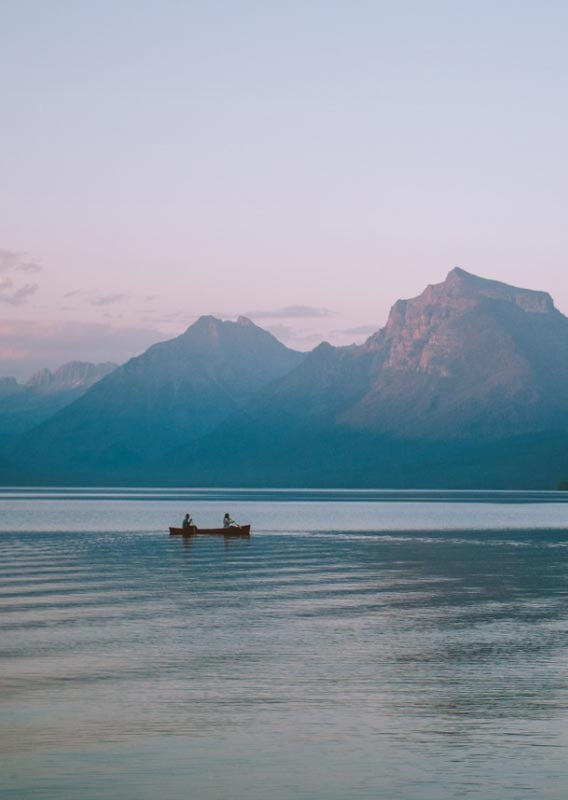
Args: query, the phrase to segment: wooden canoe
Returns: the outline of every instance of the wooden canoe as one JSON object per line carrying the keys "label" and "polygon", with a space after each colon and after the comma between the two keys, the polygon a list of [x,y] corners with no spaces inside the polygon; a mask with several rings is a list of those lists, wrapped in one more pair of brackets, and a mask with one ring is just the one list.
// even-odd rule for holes
{"label": "wooden canoe", "polygon": [[170,527],[169,530],[170,535],[188,536],[197,535],[211,535],[234,536],[250,536],[250,524],[237,527],[207,529],[200,529],[194,526],[187,528],[178,528]]}

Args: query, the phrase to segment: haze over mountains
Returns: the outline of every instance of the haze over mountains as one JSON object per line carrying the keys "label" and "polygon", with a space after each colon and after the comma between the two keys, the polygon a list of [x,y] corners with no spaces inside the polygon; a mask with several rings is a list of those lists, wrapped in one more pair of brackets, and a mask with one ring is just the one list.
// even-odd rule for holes
{"label": "haze over mountains", "polygon": [[76,402],[19,441],[15,455],[19,462],[30,464],[36,470],[66,476],[70,467],[78,475],[103,481],[110,475],[126,476],[130,470],[137,470],[181,443],[205,435],[222,421],[246,407],[260,388],[292,370],[303,359],[301,354],[287,348],[274,337],[242,316],[235,322],[223,322],[210,316],[201,318],[177,338],[154,345],[140,356],[132,359],[101,381]]}
{"label": "haze over mountains", "polygon": [[82,395],[99,380],[114,370],[118,366],[112,362],[94,364],[87,362],[74,361],[63,365],[54,372],[44,369],[35,373],[25,384],[21,384],[13,377],[0,378],[0,437],[12,436],[33,428]]}
{"label": "haze over mountains", "polygon": [[164,485],[402,486],[553,488],[568,472],[568,319],[557,310],[549,294],[521,289],[476,277],[456,267],[441,284],[428,287],[419,297],[395,303],[385,327],[359,346],[333,347],[325,342],[306,356],[289,349],[244,317],[234,323],[203,317],[178,338],[155,346],[105,377],[69,406],[18,439],[7,456],[18,469],[32,471],[44,481],[153,483]]}

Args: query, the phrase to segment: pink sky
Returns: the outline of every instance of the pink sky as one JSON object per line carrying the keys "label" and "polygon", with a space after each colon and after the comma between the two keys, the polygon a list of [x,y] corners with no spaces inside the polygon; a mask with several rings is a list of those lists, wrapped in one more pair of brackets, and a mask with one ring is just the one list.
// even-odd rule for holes
{"label": "pink sky", "polygon": [[568,125],[562,97],[566,96],[566,4],[475,3],[359,3],[215,4],[102,3],[4,4],[0,16],[5,41],[0,53],[0,80],[7,122],[1,129],[0,262],[0,374],[24,375],[37,366],[55,366],[71,358],[124,360],[158,339],[179,333],[201,314],[214,313],[226,318],[247,312],[290,345],[305,350],[324,338],[338,344],[359,341],[384,324],[390,306],[400,297],[414,296],[458,265],[479,275],[550,292],[561,310],[568,313],[565,145]]}

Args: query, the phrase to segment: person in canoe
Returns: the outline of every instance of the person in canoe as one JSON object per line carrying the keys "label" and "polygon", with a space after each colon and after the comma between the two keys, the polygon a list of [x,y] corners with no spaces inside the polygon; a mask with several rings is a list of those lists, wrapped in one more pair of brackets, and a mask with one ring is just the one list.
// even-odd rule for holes
{"label": "person in canoe", "polygon": [[224,514],[223,523],[223,527],[226,528],[240,528],[241,526],[236,523],[231,517],[229,513]]}
{"label": "person in canoe", "polygon": [[187,513],[184,518],[182,524],[182,528],[184,529],[188,529],[192,527],[193,527],[193,521],[189,514],[190,513]]}

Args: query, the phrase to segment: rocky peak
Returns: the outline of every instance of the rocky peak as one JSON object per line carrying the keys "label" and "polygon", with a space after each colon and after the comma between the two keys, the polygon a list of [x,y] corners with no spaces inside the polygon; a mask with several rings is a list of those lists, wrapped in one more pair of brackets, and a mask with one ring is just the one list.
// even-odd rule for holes
{"label": "rocky peak", "polygon": [[43,369],[35,373],[26,384],[27,387],[40,394],[48,394],[88,388],[118,367],[115,363],[107,362],[96,364],[86,362],[74,361],[63,365],[53,373],[48,369]]}
{"label": "rocky peak", "polygon": [[224,321],[212,315],[202,315],[187,329],[186,333],[193,331],[198,331],[201,333],[208,333],[212,335],[216,335],[224,328],[229,328],[236,325],[240,328],[248,328],[261,330],[250,318],[241,315],[237,317],[236,322],[228,321]]}
{"label": "rocky peak", "polygon": [[243,346],[248,348],[256,343],[271,341],[280,348],[288,349],[271,334],[254,323],[250,318],[243,316],[238,316],[236,321],[220,319],[211,315],[206,315],[198,318],[179,338],[185,345],[198,346],[207,350],[213,348],[214,352],[226,346],[231,341],[234,345],[237,341]]}
{"label": "rocky peak", "polygon": [[406,300],[399,300],[392,308],[385,328],[372,336],[365,345],[367,349],[383,348],[388,343],[389,351],[385,366],[397,369],[415,369],[447,375],[452,358],[463,345],[457,333],[456,321],[492,300],[513,305],[529,314],[542,314],[557,313],[549,293],[518,288],[497,281],[481,278],[457,267],[452,269],[444,281],[438,284],[429,285],[419,297]]}
{"label": "rocky peak", "polygon": [[531,313],[548,313],[554,310],[554,304],[550,295],[545,292],[519,288],[498,281],[481,278],[466,271],[459,267],[455,267],[448,275],[444,282],[435,286],[428,287],[432,292],[432,294],[440,299],[447,298],[479,298],[484,297],[514,303],[525,311]]}
{"label": "rocky peak", "polygon": [[211,315],[202,315],[191,325],[187,329],[184,333],[189,334],[192,332],[197,332],[203,334],[209,334],[213,336],[217,336],[220,329],[223,324],[221,320]]}
{"label": "rocky peak", "polygon": [[241,315],[237,317],[236,324],[242,327],[256,328],[257,327],[251,319],[245,316]]}
{"label": "rocky peak", "polygon": [[33,374],[26,384],[27,387],[41,391],[44,388],[50,385],[53,379],[53,373],[49,369],[45,368]]}

